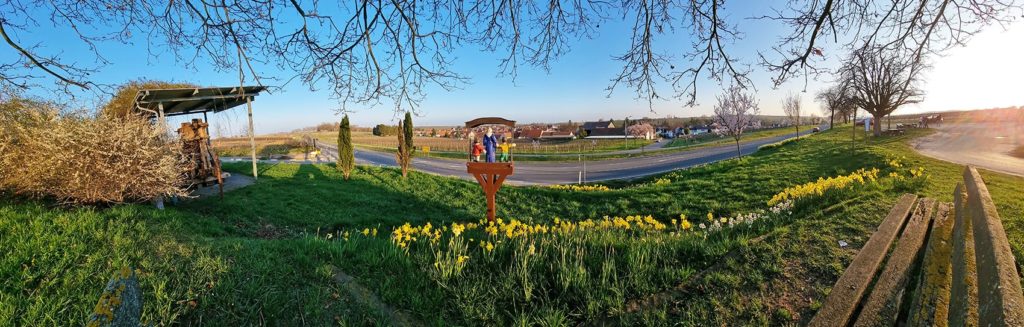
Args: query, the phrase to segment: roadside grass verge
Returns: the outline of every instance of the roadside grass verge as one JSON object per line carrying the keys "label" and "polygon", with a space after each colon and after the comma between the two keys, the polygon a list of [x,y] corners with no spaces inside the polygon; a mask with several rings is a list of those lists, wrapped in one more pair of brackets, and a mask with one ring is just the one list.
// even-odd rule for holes
{"label": "roadside grass verge", "polygon": [[[396,319],[338,281],[342,271],[388,305],[424,324],[509,324],[524,323],[560,325],[604,321],[612,323],[769,324],[806,321],[827,290],[900,193],[910,191],[947,201],[962,168],[916,155],[904,142],[912,135],[868,141],[850,151],[848,127],[766,150],[747,157],[665,174],[636,181],[606,183],[610,190],[578,191],[538,187],[504,187],[499,194],[498,216],[508,225],[513,217],[523,224],[553,226],[555,217],[578,224],[588,218],[648,216],[668,226],[683,213],[695,225],[710,212],[716,218],[731,217],[767,209],[766,202],[783,189],[823,177],[847,175],[865,167],[893,171],[887,159],[898,158],[907,167],[926,167],[927,181],[912,185],[885,184],[832,192],[814,201],[797,203],[791,216],[770,218],[746,227],[705,234],[672,230],[612,230],[564,237],[532,236],[501,238],[480,225],[454,238],[452,223],[478,223],[485,205],[478,184],[415,172],[405,181],[394,169],[359,167],[347,183],[332,165],[262,164],[258,183],[226,194],[224,200],[213,198],[192,200],[160,212],[142,205],[71,209],[7,199],[0,203],[0,325],[73,325],[83,323],[110,274],[126,264],[139,268],[147,303],[143,320],[157,324],[199,324],[343,325],[392,324]],[[1024,179],[983,171],[1019,260],[1024,242],[1024,195],[1018,193]],[[419,228],[418,240],[403,247],[395,244],[393,230],[407,224]],[[435,244],[421,230],[428,222],[445,233]],[[248,164],[224,164],[235,173],[244,174]],[[650,297],[667,299],[654,305],[633,307]],[[537,259],[524,259],[533,244]],[[454,279],[460,256],[468,256]],[[839,249],[838,239],[851,244]],[[495,248],[478,245],[485,240]]]}

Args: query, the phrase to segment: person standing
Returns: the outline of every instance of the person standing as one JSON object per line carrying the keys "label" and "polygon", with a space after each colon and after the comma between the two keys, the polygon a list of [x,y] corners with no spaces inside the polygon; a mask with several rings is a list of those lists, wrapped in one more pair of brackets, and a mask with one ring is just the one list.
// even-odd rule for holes
{"label": "person standing", "polygon": [[485,150],[484,146],[479,142],[481,141],[476,141],[473,146],[472,150],[473,162],[480,162],[480,157],[484,150]]}
{"label": "person standing", "polygon": [[497,140],[492,128],[488,127],[486,134],[483,137],[483,146],[486,152],[486,162],[491,163],[496,162],[496,154]]}
{"label": "person standing", "polygon": [[510,148],[515,145],[510,143],[509,143],[507,139],[504,139],[501,145],[499,146],[501,150],[501,155],[499,159],[500,162],[509,162],[510,158],[509,154],[510,152]]}

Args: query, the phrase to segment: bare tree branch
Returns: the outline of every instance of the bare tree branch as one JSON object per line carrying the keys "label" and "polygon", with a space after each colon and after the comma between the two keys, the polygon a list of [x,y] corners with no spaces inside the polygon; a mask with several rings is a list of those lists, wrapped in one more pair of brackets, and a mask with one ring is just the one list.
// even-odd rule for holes
{"label": "bare tree branch", "polygon": [[34,65],[50,75],[67,84],[74,85],[85,89],[89,89],[88,83],[75,81],[51,69],[51,66],[61,69],[67,70],[69,68],[58,61],[53,59],[42,59],[42,61],[11,39],[4,26],[4,21],[0,19],[0,34],[8,45],[20,53],[30,61]]}
{"label": "bare tree branch", "polygon": [[[827,53],[852,51],[871,43],[890,50],[908,51],[920,60],[962,44],[984,28],[1009,22],[1020,14],[1021,0],[922,0],[874,2],[865,0],[788,0],[785,7],[758,18],[780,22],[790,28],[772,48],[759,51],[756,58],[742,58],[728,47],[743,34],[730,20],[725,0],[550,0],[544,1],[498,0],[463,1],[449,0],[350,0],[334,2],[311,0],[92,0],[0,0],[0,33],[21,59],[0,64],[0,84],[28,89],[37,80],[53,78],[69,93],[68,87],[87,89],[96,85],[89,75],[109,64],[100,46],[109,43],[127,45],[143,41],[150,58],[170,56],[185,69],[233,72],[240,68],[258,84],[298,81],[312,89],[325,88],[338,100],[342,112],[351,104],[375,105],[387,101],[403,111],[416,109],[430,88],[449,90],[461,87],[468,79],[454,70],[456,51],[472,45],[500,54],[497,71],[514,79],[523,66],[549,71],[576,41],[593,36],[604,22],[620,21],[630,27],[630,43],[613,58],[622,68],[609,80],[608,94],[625,87],[653,108],[653,101],[678,97],[691,106],[696,104],[698,84],[704,80],[751,89],[749,59],[754,59],[774,74],[775,87],[794,77],[811,77],[832,72],[823,66]],[[46,53],[45,47],[32,46],[32,33],[41,28],[67,29],[87,48],[91,58],[71,60]],[[677,35],[685,35],[690,47],[678,47]],[[671,87],[673,94],[665,96],[666,87]]]}
{"label": "bare tree branch", "polygon": [[[832,72],[820,66],[825,62],[825,53],[853,51],[868,46],[879,46],[886,49],[911,51],[920,60],[925,56],[939,54],[955,46],[963,46],[971,37],[990,25],[1005,25],[1021,14],[1022,4],[1019,0],[976,0],[966,1],[944,0],[935,1],[923,0],[892,0],[880,3],[861,0],[789,0],[786,10],[775,10],[774,14],[756,18],[777,21],[787,25],[792,29],[789,34],[781,37],[771,51],[758,53],[762,65],[774,74],[773,83],[778,86],[795,76],[816,76]],[[829,34],[834,35],[831,44],[823,41],[820,37]],[[816,54],[822,60],[813,60]],[[848,35],[841,39],[838,35]]]}

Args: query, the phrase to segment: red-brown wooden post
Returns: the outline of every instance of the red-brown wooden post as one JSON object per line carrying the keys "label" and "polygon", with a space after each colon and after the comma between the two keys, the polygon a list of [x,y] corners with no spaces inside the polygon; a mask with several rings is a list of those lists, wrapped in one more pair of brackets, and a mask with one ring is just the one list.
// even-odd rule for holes
{"label": "red-brown wooden post", "polygon": [[467,171],[474,176],[484,191],[487,203],[487,217],[488,221],[494,221],[496,214],[496,194],[507,176],[512,175],[515,167],[510,163],[491,163],[469,162],[467,165]]}

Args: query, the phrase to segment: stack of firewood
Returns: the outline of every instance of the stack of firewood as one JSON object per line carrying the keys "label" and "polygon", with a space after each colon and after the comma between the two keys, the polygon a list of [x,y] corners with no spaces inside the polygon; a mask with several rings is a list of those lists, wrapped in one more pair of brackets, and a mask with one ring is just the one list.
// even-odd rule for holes
{"label": "stack of firewood", "polygon": [[208,124],[199,119],[194,119],[190,122],[183,122],[177,131],[182,145],[182,152],[187,161],[191,162],[192,169],[189,172],[189,178],[193,184],[207,185],[207,183],[217,181],[219,184],[220,166],[219,160],[210,146],[210,141],[208,131]]}

